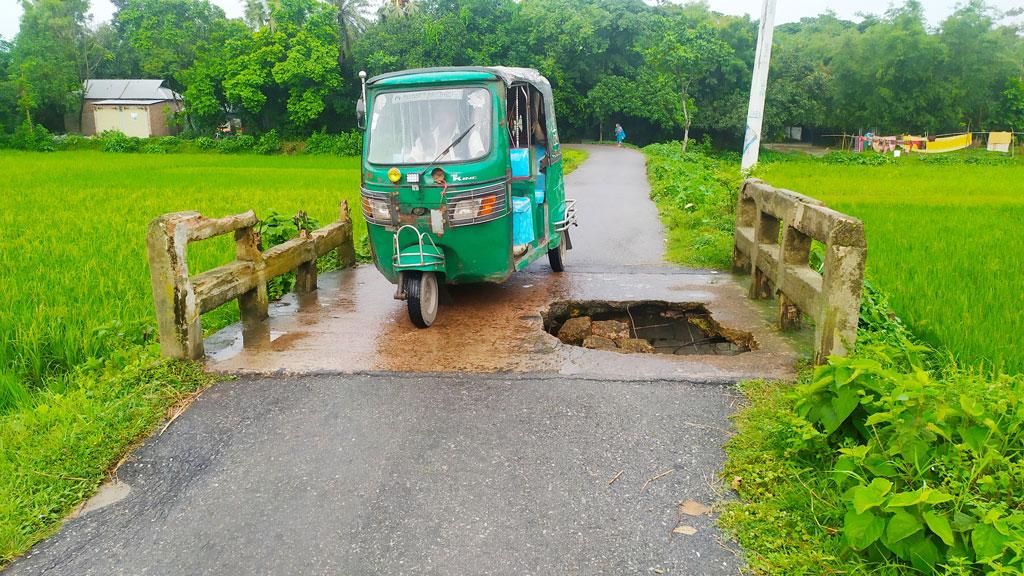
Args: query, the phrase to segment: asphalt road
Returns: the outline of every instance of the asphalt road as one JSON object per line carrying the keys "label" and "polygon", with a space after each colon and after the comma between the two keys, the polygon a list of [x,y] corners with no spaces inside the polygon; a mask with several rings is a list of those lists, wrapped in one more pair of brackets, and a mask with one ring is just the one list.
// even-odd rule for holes
{"label": "asphalt road", "polygon": [[[150,437],[118,471],[120,498],[68,521],[61,531],[9,566],[9,575],[174,574],[538,574],[736,574],[742,562],[715,529],[712,516],[680,516],[677,504],[690,499],[709,505],[720,499],[718,473],[737,395],[730,387],[683,375],[668,381],[614,375],[614,379],[529,371],[486,373],[329,372],[294,375],[249,375],[211,387],[161,435]],[[590,147],[591,159],[567,180],[570,196],[581,198],[581,227],[575,231],[570,266],[600,268],[660,265],[663,241],[658,215],[649,201],[642,156],[635,151]],[[695,528],[693,535],[672,533],[679,524]]]}

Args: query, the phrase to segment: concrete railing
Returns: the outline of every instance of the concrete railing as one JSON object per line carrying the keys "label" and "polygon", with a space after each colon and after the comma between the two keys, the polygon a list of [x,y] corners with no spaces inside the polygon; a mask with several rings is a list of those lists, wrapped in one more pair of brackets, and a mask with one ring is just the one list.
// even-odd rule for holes
{"label": "concrete railing", "polygon": [[[822,364],[829,355],[844,355],[853,350],[855,344],[866,256],[866,243],[862,221],[828,208],[820,201],[788,190],[774,188],[757,179],[747,179],[740,190],[737,207],[733,262],[734,271],[752,274],[750,298],[763,299],[778,295],[780,326],[784,329],[799,328],[803,313],[812,318],[815,324],[815,363]],[[808,265],[812,239],[825,244],[824,270],[820,274]]]}
{"label": "concrete railing", "polygon": [[[267,281],[293,270],[296,274],[295,291],[300,294],[315,291],[317,281],[316,258],[339,248],[339,260],[346,266],[354,261],[352,227],[347,202],[340,205],[340,220],[262,252],[256,227],[258,221],[253,211],[217,219],[208,219],[196,212],[180,212],[162,215],[149,223],[147,242],[152,286],[162,355],[173,358],[198,359],[205,356],[200,316],[234,299],[238,299],[244,335],[258,330],[268,316]],[[187,244],[234,232],[236,245],[236,260],[190,277],[187,262]]]}

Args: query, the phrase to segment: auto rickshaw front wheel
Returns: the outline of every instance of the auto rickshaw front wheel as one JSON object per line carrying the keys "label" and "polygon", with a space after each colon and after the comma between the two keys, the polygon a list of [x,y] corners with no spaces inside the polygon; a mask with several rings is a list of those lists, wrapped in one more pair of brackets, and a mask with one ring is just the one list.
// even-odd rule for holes
{"label": "auto rickshaw front wheel", "polygon": [[413,324],[420,328],[427,328],[431,326],[436,318],[439,301],[439,291],[436,274],[432,272],[410,271],[403,274],[403,286],[406,297],[409,317]]}
{"label": "auto rickshaw front wheel", "polygon": [[548,251],[549,264],[554,272],[563,272],[566,259],[568,240],[568,232],[563,230],[561,242],[560,242],[558,247]]}

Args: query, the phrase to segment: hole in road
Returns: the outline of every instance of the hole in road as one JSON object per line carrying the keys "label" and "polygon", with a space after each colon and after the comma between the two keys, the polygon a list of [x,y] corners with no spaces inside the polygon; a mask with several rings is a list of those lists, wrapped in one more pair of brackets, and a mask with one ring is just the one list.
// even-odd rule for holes
{"label": "hole in road", "polygon": [[696,303],[679,303],[660,301],[559,301],[552,304],[543,316],[545,330],[567,344],[594,349],[610,350],[625,353],[655,353],[675,355],[734,355],[756,349],[757,345],[752,335],[748,332],[733,329],[720,325],[703,305]]}

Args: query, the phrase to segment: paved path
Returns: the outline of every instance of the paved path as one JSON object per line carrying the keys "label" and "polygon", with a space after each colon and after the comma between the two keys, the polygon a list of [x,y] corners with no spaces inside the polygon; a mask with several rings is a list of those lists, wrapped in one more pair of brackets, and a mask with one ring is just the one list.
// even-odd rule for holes
{"label": "paved path", "polygon": [[[228,330],[210,368],[253,373],[212,387],[162,435],[149,438],[118,471],[119,483],[107,489],[110,502],[67,522],[60,532],[11,565],[9,574],[516,574],[736,574],[741,565],[708,516],[680,517],[676,506],[689,498],[709,505],[719,499],[717,475],[737,394],[723,383],[756,372],[784,375],[794,357],[745,302],[740,289],[725,276],[661,265],[661,230],[648,194],[641,155],[633,151],[590,146],[591,159],[567,180],[570,194],[580,199],[581,222],[565,281],[539,269],[519,274],[505,286],[458,289],[434,329],[413,330],[387,284],[361,270],[323,278],[316,306],[278,306],[266,346],[238,351]],[[651,296],[706,302],[721,320],[747,324],[764,348],[746,361],[704,357],[651,359],[565,347],[539,329],[540,310],[553,296],[582,295],[639,298]],[[678,522],[697,528],[695,536],[671,533]],[[490,330],[468,329],[483,317],[491,318]],[[421,345],[433,346],[431,355],[406,354]]]}

